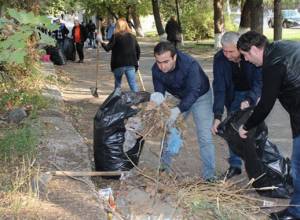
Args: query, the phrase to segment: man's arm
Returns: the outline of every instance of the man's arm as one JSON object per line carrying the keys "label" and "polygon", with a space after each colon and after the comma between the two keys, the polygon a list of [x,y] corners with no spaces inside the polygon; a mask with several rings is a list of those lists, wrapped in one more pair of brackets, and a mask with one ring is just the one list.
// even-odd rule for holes
{"label": "man's arm", "polygon": [[271,67],[264,69],[263,76],[263,82],[262,93],[261,98],[258,104],[255,108],[253,113],[249,119],[247,121],[243,127],[245,130],[249,130],[257,126],[262,122],[263,122],[272,109],[274,105],[279,94],[283,79],[286,74],[286,67],[280,64],[278,64]]}
{"label": "man's arm", "polygon": [[191,107],[196,101],[199,97],[200,92],[202,87],[206,85],[204,85],[206,79],[204,78],[205,74],[202,69],[200,65],[196,62],[198,61],[193,61],[187,70],[187,76],[185,88],[186,88],[185,96],[182,98],[178,106],[178,107],[182,113],[190,109]]}
{"label": "man's arm", "polygon": [[213,65],[213,87],[214,99],[213,108],[214,118],[217,119],[221,120],[224,111],[225,101],[226,92],[225,81],[224,77],[226,73],[225,72],[225,67],[223,63],[218,60],[219,59],[214,58]]}
{"label": "man's arm", "polygon": [[152,78],[154,90],[156,92],[162,93],[164,96],[165,94],[166,89],[162,81],[161,77],[159,77],[160,72],[159,74],[158,69],[159,68],[155,67],[155,63],[152,68]]}
{"label": "man's arm", "polygon": [[247,95],[247,98],[246,98],[250,105],[255,105],[258,99],[261,95],[262,83],[262,75],[261,68],[258,68],[253,66],[251,69],[253,72],[252,78],[249,80],[253,80],[251,84],[252,84],[251,89]]}

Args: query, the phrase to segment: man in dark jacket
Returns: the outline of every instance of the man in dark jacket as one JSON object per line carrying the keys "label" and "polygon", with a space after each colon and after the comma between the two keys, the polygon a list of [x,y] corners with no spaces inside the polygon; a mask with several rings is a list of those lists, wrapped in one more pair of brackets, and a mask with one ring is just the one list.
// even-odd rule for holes
{"label": "man in dark jacket", "polygon": [[[213,82],[214,100],[213,108],[214,118],[212,129],[213,134],[218,133],[218,127],[221,121],[224,110],[225,106],[228,114],[230,114],[239,110],[256,104],[257,100],[260,96],[262,84],[261,77],[261,70],[254,65],[244,60],[237,48],[236,44],[239,38],[239,34],[235,32],[226,32],[221,39],[222,50],[221,50],[215,54],[213,64],[213,70],[214,78]],[[223,176],[227,179],[240,174],[242,162],[240,158],[229,149],[229,156],[228,161],[230,166]]]}
{"label": "man in dark jacket", "polygon": [[171,42],[176,47],[178,42],[181,42],[181,30],[179,25],[177,21],[175,16],[172,16],[169,21],[168,21],[166,25],[165,30],[167,34],[167,40]]}
{"label": "man in dark jacket", "polygon": [[239,133],[242,138],[247,138],[247,132],[258,125],[267,117],[274,105],[277,98],[289,114],[291,124],[293,139],[293,148],[291,162],[294,191],[290,203],[291,206],[279,212],[273,213],[270,214],[271,219],[289,220],[292,219],[300,219],[300,42],[284,41],[273,42],[269,44],[267,38],[263,35],[253,31],[249,31],[241,36],[237,45],[241,53],[244,55],[245,59],[257,66],[262,66],[263,87],[260,101],[255,108],[253,113],[246,123],[239,128]]}
{"label": "man in dark jacket", "polygon": [[92,20],[89,20],[88,24],[86,25],[86,29],[88,33],[89,42],[89,46],[95,48],[96,48],[95,43],[95,33],[96,27],[95,23],[92,22]]}
{"label": "man in dark jacket", "polygon": [[[212,121],[212,93],[210,89],[209,79],[202,69],[198,62],[194,58],[175,49],[174,45],[168,42],[159,42],[154,49],[155,63],[152,68],[153,83],[155,92],[159,92],[164,96],[166,91],[181,100],[176,107],[171,109],[171,114],[168,122],[168,126],[171,127],[182,112],[186,118],[190,112],[193,114],[194,122],[197,130],[197,134],[200,153],[200,157],[202,162],[202,177],[206,180],[213,180],[215,173],[215,148],[212,139],[210,128]],[[171,161],[170,158],[174,155],[167,155],[169,151],[164,151],[162,158],[162,163],[170,166]]]}
{"label": "man in dark jacket", "polygon": [[69,32],[69,31],[66,27],[64,23],[59,19],[58,20],[57,18],[56,23],[60,25],[60,26],[57,30],[53,31],[54,36],[57,42],[57,46],[62,50],[63,53],[64,51],[64,41],[67,36]]}
{"label": "man in dark jacket", "polygon": [[79,20],[75,20],[74,22],[74,26],[72,30],[72,34],[73,40],[75,44],[77,53],[78,53],[79,59],[78,63],[83,63],[84,57],[83,46],[84,48],[84,43],[87,37],[87,33],[85,27],[79,23]]}

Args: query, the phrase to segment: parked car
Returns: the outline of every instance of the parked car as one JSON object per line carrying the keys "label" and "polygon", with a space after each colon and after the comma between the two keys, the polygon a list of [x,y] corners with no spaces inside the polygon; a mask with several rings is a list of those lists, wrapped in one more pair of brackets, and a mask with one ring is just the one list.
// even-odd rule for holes
{"label": "parked car", "polygon": [[[282,10],[282,27],[284,28],[288,28],[300,25],[300,13],[296,10],[298,9],[290,9],[288,10]],[[268,20],[268,26],[271,28],[275,27],[274,26],[274,16]]]}

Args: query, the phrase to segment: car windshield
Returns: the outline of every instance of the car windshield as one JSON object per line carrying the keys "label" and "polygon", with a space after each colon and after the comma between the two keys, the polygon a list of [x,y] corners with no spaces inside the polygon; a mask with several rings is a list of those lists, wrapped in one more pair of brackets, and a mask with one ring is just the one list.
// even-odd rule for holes
{"label": "car windshield", "polygon": [[291,17],[300,17],[300,15],[298,11],[296,10],[284,10],[282,11],[282,15],[284,18]]}

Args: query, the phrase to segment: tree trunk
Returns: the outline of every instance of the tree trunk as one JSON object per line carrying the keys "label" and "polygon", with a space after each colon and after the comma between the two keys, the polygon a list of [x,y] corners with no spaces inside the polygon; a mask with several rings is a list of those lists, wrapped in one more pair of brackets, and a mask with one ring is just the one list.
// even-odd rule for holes
{"label": "tree trunk", "polygon": [[139,15],[137,15],[136,11],[136,7],[133,7],[132,12],[131,10],[132,17],[134,24],[137,36],[142,37],[144,37],[144,35],[141,24],[139,17]]}
{"label": "tree trunk", "polygon": [[161,36],[165,33],[164,28],[162,24],[161,18],[160,16],[159,5],[158,0],[152,0],[153,13],[155,21],[156,28],[159,36]]}
{"label": "tree trunk", "polygon": [[224,0],[214,0],[214,25],[215,43],[215,48],[220,48],[221,46],[220,41],[221,37],[224,27],[224,16],[223,14]]}
{"label": "tree trunk", "polygon": [[274,0],[274,41],[277,40],[281,40],[282,38],[282,23],[281,6],[281,0]]}
{"label": "tree trunk", "polygon": [[177,20],[179,27],[181,35],[181,42],[180,42],[183,47],[184,44],[183,31],[181,23],[179,9],[179,5],[178,0],[175,0],[176,8]]}
{"label": "tree trunk", "polygon": [[242,33],[243,33],[249,30],[250,29],[251,21],[250,12],[251,14],[251,0],[246,0],[242,5],[241,16],[239,28],[239,32]]}
{"label": "tree trunk", "polygon": [[231,15],[231,9],[230,4],[230,0],[227,0],[226,5],[228,15]]}
{"label": "tree trunk", "polygon": [[251,25],[249,26],[252,28],[250,29],[262,34],[263,32],[263,0],[252,0],[250,1],[251,3]]}

